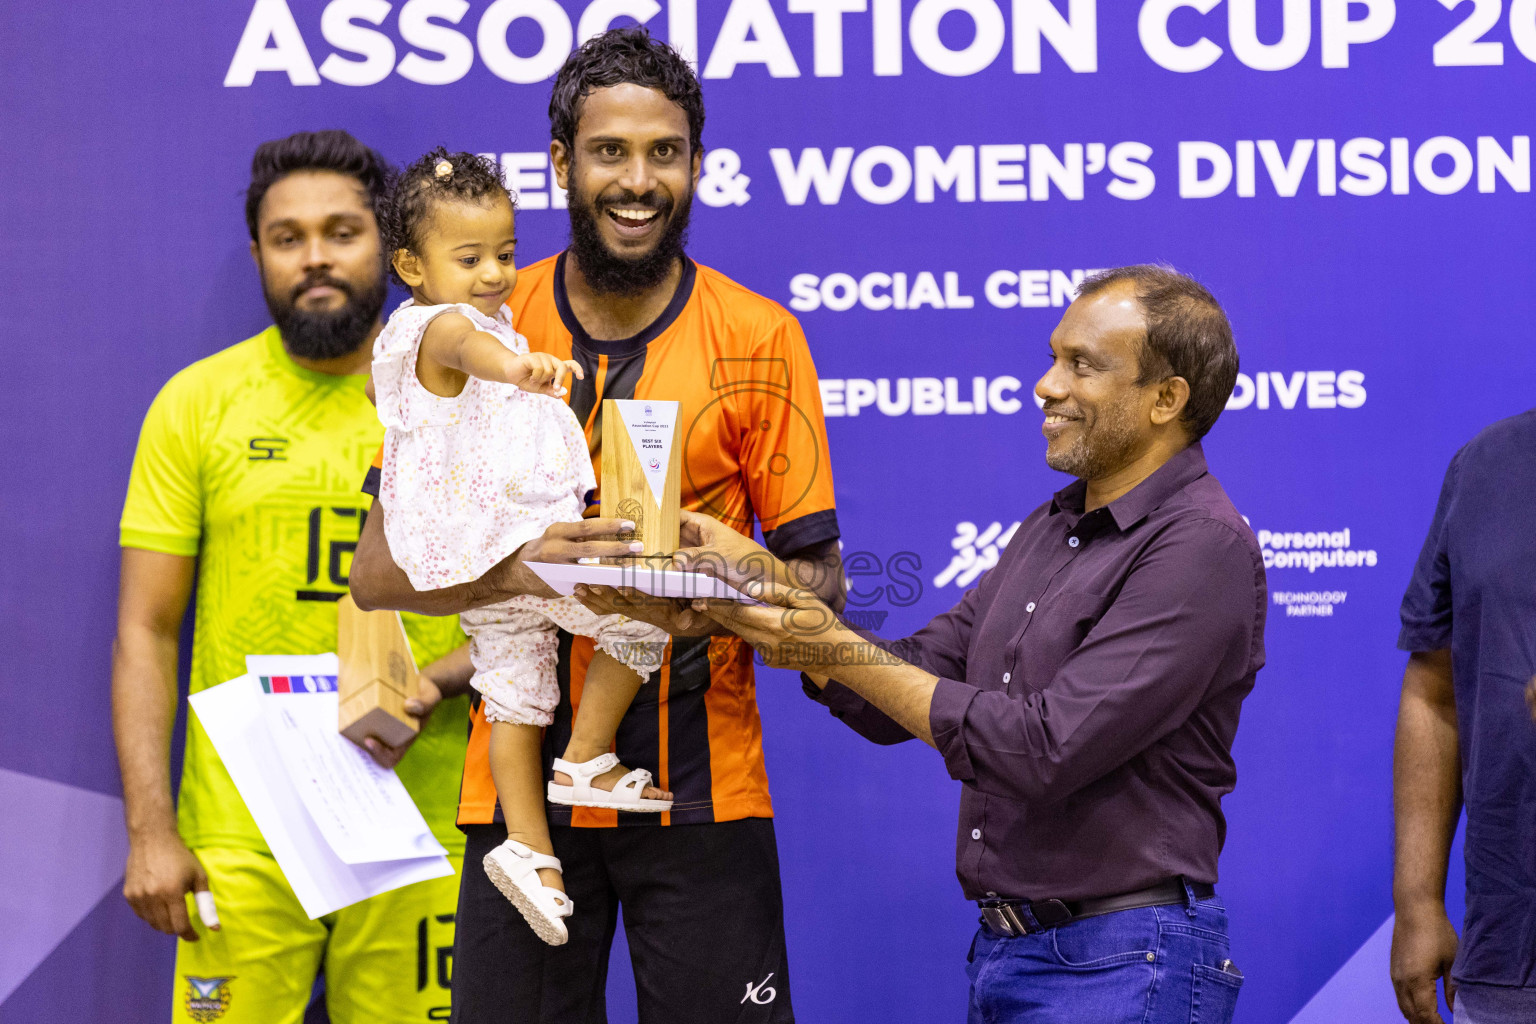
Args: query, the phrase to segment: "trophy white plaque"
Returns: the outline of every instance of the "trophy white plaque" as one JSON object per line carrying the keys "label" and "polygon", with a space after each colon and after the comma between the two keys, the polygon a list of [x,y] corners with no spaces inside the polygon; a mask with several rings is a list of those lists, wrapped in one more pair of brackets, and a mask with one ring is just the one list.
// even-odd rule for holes
{"label": "trophy white plaque", "polygon": [[620,539],[637,539],[645,545],[642,557],[672,554],[679,546],[681,447],[676,436],[680,402],[671,401],[607,399],[603,401],[601,472],[601,515],[635,522],[635,534]]}

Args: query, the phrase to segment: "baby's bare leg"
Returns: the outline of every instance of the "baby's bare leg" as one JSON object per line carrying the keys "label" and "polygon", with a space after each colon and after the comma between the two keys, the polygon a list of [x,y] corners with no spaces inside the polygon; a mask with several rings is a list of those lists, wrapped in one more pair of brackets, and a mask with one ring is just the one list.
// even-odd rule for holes
{"label": "baby's bare leg", "polygon": [[[542,766],[542,727],[498,721],[493,723],[488,758],[509,837],[542,854],[554,855],[549,829]],[[542,883],[564,892],[561,871],[545,868],[538,871]]]}
{"label": "baby's bare leg", "polygon": [[[602,651],[597,651],[588,669],[582,689],[579,711],[572,724],[572,734],[562,759],[578,764],[594,759],[611,750],[619,724],[641,686],[641,679],[638,674]],[[594,788],[609,791],[631,769],[621,765],[591,780]],[[641,795],[645,799],[671,799],[672,794],[652,786],[645,788]],[[565,773],[555,772],[554,779],[557,784],[569,785],[573,782]]]}

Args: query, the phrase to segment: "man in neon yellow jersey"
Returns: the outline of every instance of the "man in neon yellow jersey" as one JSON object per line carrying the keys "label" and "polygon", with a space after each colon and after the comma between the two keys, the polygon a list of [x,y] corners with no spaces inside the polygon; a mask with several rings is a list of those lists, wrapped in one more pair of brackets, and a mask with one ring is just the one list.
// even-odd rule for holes
{"label": "man in neon yellow jersey", "polygon": [[[446,1020],[457,879],[449,876],[398,889],[311,922],[303,912],[196,717],[190,714],[179,798],[173,811],[168,747],[176,712],[177,638],[195,578],[197,592],[191,683],[194,692],[244,673],[245,655],[335,651],[338,607],[365,512],[355,489],[384,433],[364,390],[386,288],[375,209],[389,177],[382,157],[342,131],[297,134],[258,147],[246,204],[252,250],[275,326],[178,373],[148,410],[136,455],[121,526],[122,572],[113,673],[114,720],[130,838],[124,893],[140,917],[158,930],[179,936],[172,1019],[225,1024],[300,1022],[322,966],[331,1020],[338,1024]],[[452,821],[467,726],[464,701],[453,701],[433,715],[397,770],[458,869],[464,841]],[[406,616],[406,627],[419,663],[443,656],[464,642],[455,620]],[[462,655],[426,667],[418,710],[431,709],[442,695],[436,683],[468,679]],[[210,930],[191,908],[190,893],[211,891],[222,926]],[[400,755],[371,743],[375,756],[389,763]]]}

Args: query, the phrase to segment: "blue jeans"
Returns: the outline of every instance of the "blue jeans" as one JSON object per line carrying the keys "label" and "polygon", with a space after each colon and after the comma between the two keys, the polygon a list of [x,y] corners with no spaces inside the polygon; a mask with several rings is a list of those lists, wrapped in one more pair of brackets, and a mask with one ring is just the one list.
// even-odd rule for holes
{"label": "blue jeans", "polygon": [[1230,1024],[1243,978],[1230,959],[1226,911],[1218,896],[1203,901],[1122,911],[1073,922],[1035,934],[1004,938],[981,927],[973,940],[967,970],[970,986],[967,1024]]}

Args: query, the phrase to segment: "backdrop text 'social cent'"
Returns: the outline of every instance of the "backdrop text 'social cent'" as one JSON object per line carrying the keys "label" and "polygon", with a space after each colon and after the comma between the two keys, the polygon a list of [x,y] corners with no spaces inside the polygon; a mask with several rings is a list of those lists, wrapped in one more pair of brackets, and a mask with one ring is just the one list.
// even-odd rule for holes
{"label": "backdrop text 'social cent'", "polygon": [[[0,287],[8,313],[0,522],[14,544],[1,583],[0,783],[10,836],[30,829],[36,842],[0,844],[7,876],[43,880],[67,868],[76,896],[23,885],[0,966],[0,1018],[160,1020],[170,980],[170,946],[133,918],[117,892],[123,851],[106,698],[120,504],[138,426],[153,394],[176,369],[265,327],[238,195],[257,142],[302,128],[345,127],[400,162],[440,145],[494,155],[519,195],[519,261],[558,250],[568,222],[547,158],[547,81],[573,46],[608,25],[642,21],[698,62],[710,115],[690,252],[799,315],[819,369],[856,620],[894,636],[950,606],[994,562],[1017,522],[1066,480],[1046,469],[1032,384],[1047,365],[1047,337],[1084,273],[1124,263],[1166,260],[1204,280],[1230,310],[1243,360],[1236,393],[1206,444],[1210,461],[1262,542],[1271,588],[1268,665],[1245,709],[1220,887],[1234,916],[1234,955],[1247,976],[1238,1019],[1250,1024],[1394,1018],[1380,931],[1390,907],[1390,743],[1403,657],[1394,650],[1397,608],[1450,455],[1482,425],[1536,403],[1531,172],[1536,0],[593,0],[234,0],[213,5],[89,3],[18,11],[0,41],[8,221]],[[958,965],[976,918],[952,879],[954,788],[931,755],[865,745],[804,699],[794,678],[765,670],[759,684],[782,855],[796,1003],[811,1021],[957,1020],[966,990]],[[629,1005],[615,970],[614,1019]]]}

